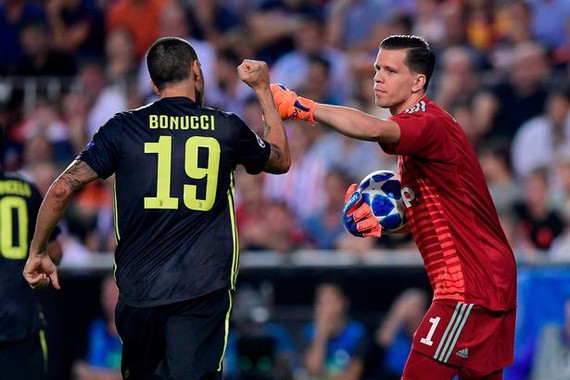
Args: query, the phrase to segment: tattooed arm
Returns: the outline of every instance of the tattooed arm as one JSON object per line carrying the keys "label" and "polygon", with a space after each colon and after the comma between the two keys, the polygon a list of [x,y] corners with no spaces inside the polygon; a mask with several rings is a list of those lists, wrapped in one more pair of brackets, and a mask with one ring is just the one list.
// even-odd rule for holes
{"label": "tattooed arm", "polygon": [[262,61],[246,60],[238,67],[238,72],[240,79],[250,86],[254,90],[262,110],[264,122],[264,138],[271,146],[271,152],[268,160],[263,170],[269,173],[278,174],[286,173],[289,169],[291,164],[291,159],[287,137],[282,122],[275,105],[269,83],[269,71],[266,63]]}
{"label": "tattooed arm", "polygon": [[32,288],[41,287],[46,287],[51,282],[55,289],[59,289],[59,285],[55,266],[48,254],[48,250],[49,238],[53,230],[63,215],[68,203],[77,191],[81,189],[86,184],[98,178],[97,174],[84,162],[76,159],[52,184],[47,192],[40,208],[36,224],[35,232],[31,243],[29,256],[23,273],[26,280]]}

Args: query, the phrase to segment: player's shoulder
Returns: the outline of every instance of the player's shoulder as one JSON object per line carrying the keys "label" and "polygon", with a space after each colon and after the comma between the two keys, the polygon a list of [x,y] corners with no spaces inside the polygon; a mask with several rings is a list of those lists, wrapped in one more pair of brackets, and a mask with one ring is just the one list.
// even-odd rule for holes
{"label": "player's shoulder", "polygon": [[10,172],[0,171],[0,181],[4,180],[7,181],[17,181],[32,185],[33,185],[33,181],[29,178],[27,178],[24,174],[17,172]]}
{"label": "player's shoulder", "polygon": [[8,172],[0,170],[0,195],[3,193],[12,193],[28,196],[40,193],[34,181],[29,175],[21,172],[16,172],[10,171]]}
{"label": "player's shoulder", "polygon": [[240,117],[236,114],[232,112],[223,110],[214,107],[206,106],[201,107],[203,108],[204,112],[210,113],[216,116],[216,115],[231,122],[233,122],[242,121]]}

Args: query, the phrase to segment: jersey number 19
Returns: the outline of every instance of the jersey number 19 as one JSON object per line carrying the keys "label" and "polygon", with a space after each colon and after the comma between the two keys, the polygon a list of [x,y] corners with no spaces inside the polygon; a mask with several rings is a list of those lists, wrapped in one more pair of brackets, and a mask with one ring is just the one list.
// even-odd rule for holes
{"label": "jersey number 19", "polygon": [[[186,207],[193,210],[204,211],[210,210],[213,206],[216,194],[221,151],[219,143],[215,138],[202,136],[192,136],[185,141],[185,172],[188,177],[198,180],[205,180],[205,199],[198,199],[197,185],[183,184],[183,202]],[[179,199],[171,196],[172,136],[160,136],[158,142],[145,142],[145,154],[158,154],[157,177],[157,196],[144,198],[144,209],[179,209]],[[206,167],[198,167],[198,156],[200,148],[207,149],[208,162]]]}

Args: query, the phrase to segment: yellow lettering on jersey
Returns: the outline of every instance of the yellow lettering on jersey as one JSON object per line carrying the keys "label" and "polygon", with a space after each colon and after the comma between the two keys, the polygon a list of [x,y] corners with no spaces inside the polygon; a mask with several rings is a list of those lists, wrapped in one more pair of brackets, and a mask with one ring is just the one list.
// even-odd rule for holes
{"label": "yellow lettering on jersey", "polygon": [[179,126],[180,118],[171,116],[170,119],[170,129],[178,130],[179,128]]}
{"label": "yellow lettering on jersey", "polygon": [[166,115],[160,115],[159,118],[159,125],[160,129],[169,129],[169,117]]}
{"label": "yellow lettering on jersey", "polygon": [[4,180],[0,182],[0,194],[5,194],[18,195],[26,197],[31,197],[31,188],[29,184],[20,181],[12,180]]}
{"label": "yellow lettering on jersey", "polygon": [[190,119],[190,128],[193,129],[198,129],[199,127],[198,123],[199,119],[198,116],[191,116]]}
{"label": "yellow lettering on jersey", "polygon": [[156,115],[149,115],[149,128],[152,129],[157,129],[158,127],[158,116]]}
{"label": "yellow lettering on jersey", "polygon": [[200,125],[201,129],[206,130],[211,129],[209,130],[214,130],[214,119],[213,115],[201,115],[200,118]]}
{"label": "yellow lettering on jersey", "polygon": [[189,130],[187,129],[198,130],[198,129],[205,130],[215,130],[215,120],[213,115],[189,116],[190,115],[178,116],[156,115],[149,115],[149,128],[152,129]]}

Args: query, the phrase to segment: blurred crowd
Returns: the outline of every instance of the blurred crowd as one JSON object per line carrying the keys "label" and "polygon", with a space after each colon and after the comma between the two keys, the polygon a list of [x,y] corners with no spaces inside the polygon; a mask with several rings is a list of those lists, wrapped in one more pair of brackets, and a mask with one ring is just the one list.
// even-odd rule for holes
{"label": "blurred crowd", "polygon": [[[237,113],[257,134],[264,134],[260,108],[251,89],[239,80],[236,69],[244,58],[265,60],[271,68],[272,81],[284,83],[302,95],[320,102],[353,106],[383,118],[390,112],[375,105],[372,88],[373,64],[380,40],[391,34],[417,34],[426,38],[437,54],[438,64],[428,95],[451,113],[464,128],[476,148],[505,230],[520,259],[550,258],[569,259],[570,251],[570,2],[566,0],[48,0],[4,0],[0,2],[0,129],[3,135],[3,168],[23,172],[45,192],[55,177],[80,152],[100,126],[116,112],[154,102],[144,59],[145,51],[158,36],[176,36],[189,40],[198,52],[206,82],[205,104]],[[288,254],[298,249],[349,250],[364,255],[374,248],[411,248],[411,238],[386,235],[379,240],[355,238],[344,232],[339,216],[346,187],[376,169],[396,169],[395,158],[384,154],[376,144],[348,139],[323,127],[287,121],[293,160],[290,172],[281,176],[250,176],[239,169],[236,177],[237,217],[243,251],[266,250]],[[88,185],[72,203],[64,222],[64,261],[80,260],[94,254],[113,251],[115,244],[112,211],[113,178]]]}

